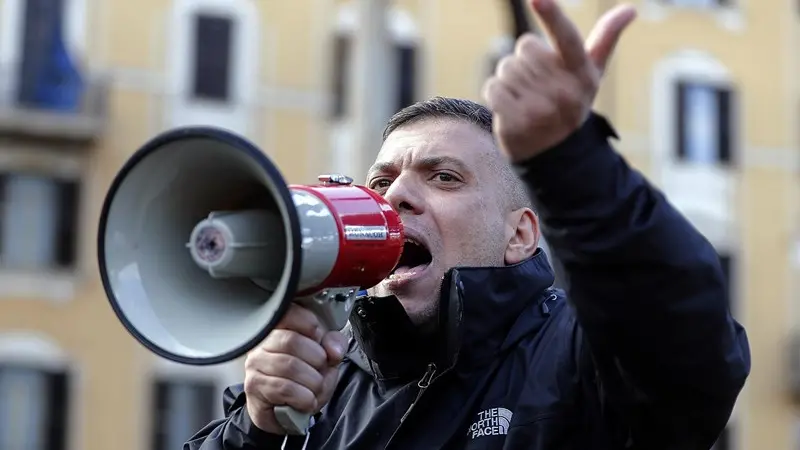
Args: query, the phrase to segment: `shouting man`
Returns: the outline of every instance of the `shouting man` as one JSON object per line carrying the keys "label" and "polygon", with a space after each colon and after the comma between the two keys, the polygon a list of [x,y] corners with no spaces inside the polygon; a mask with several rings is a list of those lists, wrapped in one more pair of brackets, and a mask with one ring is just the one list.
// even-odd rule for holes
{"label": "shouting man", "polygon": [[[383,195],[401,215],[409,239],[396,272],[358,300],[347,329],[325,333],[312,313],[293,305],[280,326],[247,357],[245,383],[225,391],[226,418],[206,426],[184,446],[187,450],[292,449],[424,449],[525,450],[709,449],[723,429],[751,368],[745,330],[730,316],[725,282],[715,250],[639,173],[630,168],[608,143],[615,134],[607,121],[590,111],[604,70],[620,34],[636,16],[632,8],[620,5],[602,16],[586,42],[553,0],[531,1],[550,36],[552,46],[530,34],[519,38],[514,53],[503,60],[483,90],[489,109],[469,101],[437,97],[411,106],[393,116],[386,128],[382,148],[367,177],[368,186]],[[286,436],[274,417],[273,406],[284,405],[315,414],[308,436]],[[537,247],[541,231],[561,261],[566,275],[567,294],[552,288],[553,275],[545,254]]]}

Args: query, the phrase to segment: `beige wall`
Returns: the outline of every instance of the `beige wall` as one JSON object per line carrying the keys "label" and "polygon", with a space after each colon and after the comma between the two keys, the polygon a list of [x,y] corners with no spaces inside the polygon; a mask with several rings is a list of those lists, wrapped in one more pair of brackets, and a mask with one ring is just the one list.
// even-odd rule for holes
{"label": "beige wall", "polygon": [[[653,151],[660,138],[654,97],[657,65],[683,49],[698,49],[727,69],[739,95],[742,156],[738,168],[730,173],[694,177],[690,182],[717,181],[731,200],[721,223],[732,230],[726,244],[737,254],[736,313],[749,329],[753,353],[753,374],[735,414],[736,449],[787,449],[794,447],[794,411],[785,392],[785,343],[793,323],[789,318],[793,291],[789,253],[797,228],[797,83],[793,74],[797,68],[795,11],[785,3],[748,1],[743,11],[728,14],[660,9],[648,1],[638,1],[642,14],[619,47],[597,105],[599,110],[611,116],[623,139],[618,145],[627,158],[671,194],[670,182],[676,174],[660,165],[666,157]],[[101,200],[116,171],[136,148],[156,133],[171,126],[163,106],[171,93],[166,81],[173,60],[168,59],[171,2],[167,0],[87,0],[87,21],[95,31],[86,49],[90,66],[111,73],[115,83],[110,99],[108,132],[97,146],[83,153],[86,192],[81,242],[83,271],[69,280],[75,291],[68,301],[47,300],[47,284],[31,291],[21,284],[28,279],[11,273],[3,278],[18,288],[0,292],[0,337],[14,330],[33,330],[56,343],[71,361],[79,375],[73,411],[74,446],[69,450],[94,449],[144,450],[149,447],[147,380],[162,367],[126,333],[111,312],[96,274],[95,249],[96,226]],[[337,0],[293,0],[291,9],[279,2],[249,2],[257,16],[257,83],[246,110],[253,121],[246,134],[273,157],[290,182],[309,182],[328,167],[331,156],[325,120],[330,71],[330,37]],[[421,48],[418,81],[422,97],[437,94],[477,99],[493,40],[504,35],[505,17],[495,2],[464,0],[406,0],[395,2],[413,16],[425,43]],[[609,1],[573,0],[567,8],[585,33]],[[212,376],[235,380],[235,371]],[[710,195],[703,201],[718,202],[721,197]],[[689,202],[676,192],[676,204]]]}

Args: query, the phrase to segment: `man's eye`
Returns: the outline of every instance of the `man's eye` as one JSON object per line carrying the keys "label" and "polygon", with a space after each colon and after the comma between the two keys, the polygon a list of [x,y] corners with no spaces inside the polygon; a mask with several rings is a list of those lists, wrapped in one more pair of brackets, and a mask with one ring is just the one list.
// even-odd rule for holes
{"label": "man's eye", "polygon": [[389,187],[391,183],[391,181],[387,179],[377,179],[379,180],[374,180],[370,186],[371,189],[376,190],[381,189],[385,189]]}
{"label": "man's eye", "polygon": [[447,183],[459,181],[456,177],[449,173],[445,172],[439,172],[435,174],[434,178],[438,181]]}

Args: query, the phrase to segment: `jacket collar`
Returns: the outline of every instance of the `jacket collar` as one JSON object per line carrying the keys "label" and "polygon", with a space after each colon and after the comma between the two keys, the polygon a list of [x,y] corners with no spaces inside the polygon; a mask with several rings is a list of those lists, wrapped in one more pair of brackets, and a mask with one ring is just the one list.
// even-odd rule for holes
{"label": "jacket collar", "polygon": [[532,257],[516,265],[500,267],[464,267],[452,269],[444,275],[438,318],[439,325],[436,333],[424,335],[411,322],[398,300],[394,297],[363,297],[356,301],[348,332],[354,336],[348,358],[363,368],[371,372],[380,380],[405,380],[418,377],[429,363],[434,362],[441,369],[456,367],[466,370],[488,363],[500,352],[514,344],[520,338],[539,329],[550,313],[545,301],[550,299],[549,290],[555,278],[545,253],[540,248]]}

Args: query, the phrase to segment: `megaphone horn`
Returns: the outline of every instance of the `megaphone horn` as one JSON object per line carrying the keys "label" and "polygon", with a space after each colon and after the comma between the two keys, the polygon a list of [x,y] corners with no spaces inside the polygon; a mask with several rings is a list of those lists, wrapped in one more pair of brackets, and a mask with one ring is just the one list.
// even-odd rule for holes
{"label": "megaphone horn", "polygon": [[[402,252],[404,233],[399,216],[385,199],[341,174],[321,176],[318,185],[288,185],[269,157],[247,140],[228,131],[212,127],[189,127],[170,130],[152,139],[132,155],[113,180],[102,207],[98,236],[98,258],[102,283],[114,313],[136,340],[158,356],[181,363],[195,365],[218,364],[240,357],[260,343],[279,322],[292,301],[311,309],[329,329],[343,329],[359,290],[375,286],[393,270]],[[279,406],[275,415],[290,434],[305,434],[310,415]]]}

